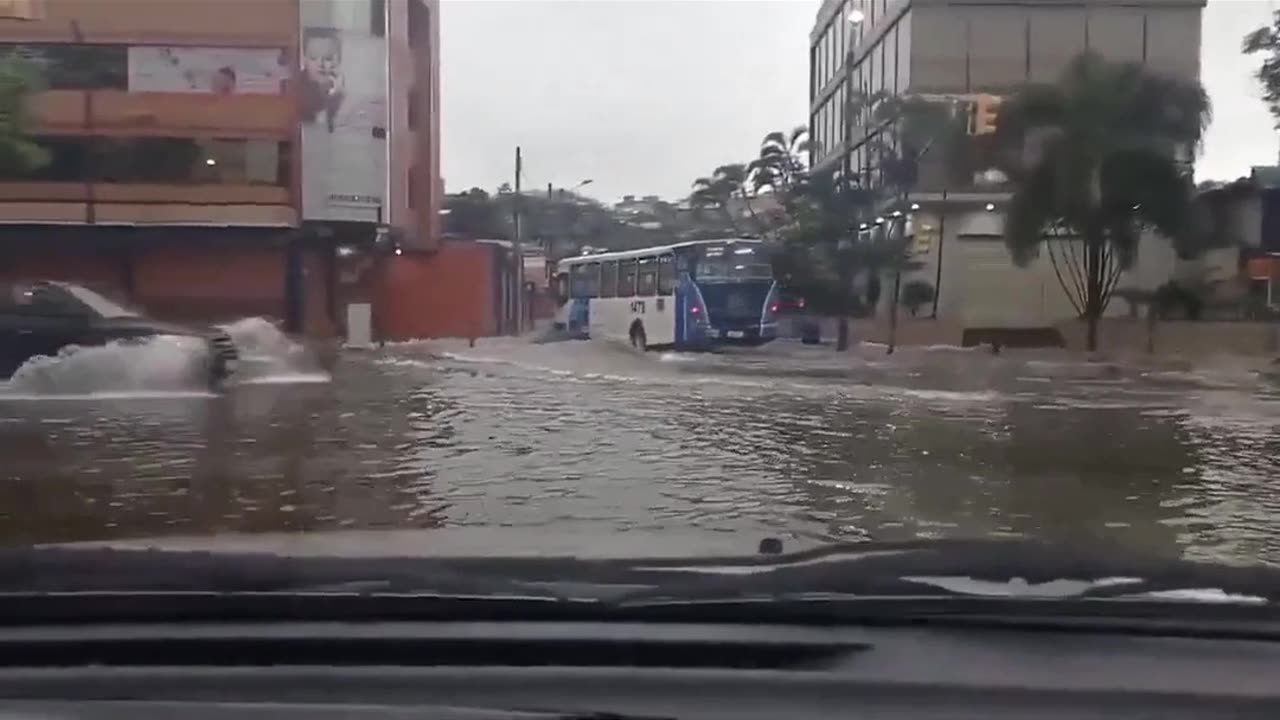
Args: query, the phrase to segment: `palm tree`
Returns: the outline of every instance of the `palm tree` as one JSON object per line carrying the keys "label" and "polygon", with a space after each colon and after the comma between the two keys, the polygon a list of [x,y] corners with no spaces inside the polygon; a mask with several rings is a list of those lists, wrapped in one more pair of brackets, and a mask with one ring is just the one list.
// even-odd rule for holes
{"label": "palm tree", "polygon": [[860,271],[872,271],[885,261],[883,255],[888,251],[882,243],[859,243],[859,225],[873,210],[876,197],[875,192],[828,174],[809,174],[799,178],[793,189],[793,201],[791,221],[784,235],[777,270],[789,286],[801,290],[813,308],[836,315],[839,322],[836,350],[847,350],[849,339],[849,317],[858,304],[853,294],[853,282]]}
{"label": "palm tree", "polygon": [[735,190],[719,168],[712,176],[699,177],[692,182],[693,191],[690,196],[690,203],[698,211],[714,210],[728,227],[732,229],[735,234],[742,234],[730,208],[730,201]]}
{"label": "palm tree", "polygon": [[791,193],[802,179],[808,168],[806,160],[810,147],[808,127],[798,126],[788,133],[777,131],[768,133],[762,140],[758,157],[746,166],[750,180],[757,193],[767,189],[782,197]]}
{"label": "palm tree", "polygon": [[1263,62],[1256,72],[1255,77],[1262,86],[1264,100],[1275,121],[1277,127],[1280,128],[1280,10],[1272,13],[1272,22],[1251,32],[1243,38],[1242,51],[1246,54],[1264,54]]}
{"label": "palm tree", "polygon": [[736,199],[741,201],[751,218],[756,234],[761,234],[765,229],[756,214],[751,202],[753,191],[749,182],[749,172],[746,164],[737,163],[718,166],[711,176],[696,179],[693,184],[693,192],[689,199],[695,207],[716,209],[735,234],[742,235],[743,231],[732,209],[732,201]]}
{"label": "palm tree", "polygon": [[996,140],[1005,170],[1016,186],[1005,219],[1005,239],[1015,263],[1026,264],[1045,243],[1059,281],[1078,313],[1088,322],[1087,349],[1096,350],[1098,324],[1122,271],[1132,264],[1143,228],[1152,228],[1169,238],[1176,238],[1192,229],[1193,193],[1189,163],[1182,161],[1198,147],[1211,114],[1207,95],[1198,83],[1152,73],[1139,64],[1110,62],[1087,53],[1072,61],[1055,84],[1027,85],[1003,104]]}

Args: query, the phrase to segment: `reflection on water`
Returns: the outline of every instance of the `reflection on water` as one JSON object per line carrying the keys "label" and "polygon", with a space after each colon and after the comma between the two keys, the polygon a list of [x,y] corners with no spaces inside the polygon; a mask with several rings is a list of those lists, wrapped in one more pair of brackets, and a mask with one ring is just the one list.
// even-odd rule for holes
{"label": "reflection on water", "polygon": [[577,343],[535,346],[496,340],[473,349],[436,344],[346,355],[329,383],[270,382],[240,385],[223,397],[114,395],[47,400],[0,399],[0,532],[7,541],[60,541],[224,533],[311,532],[335,530],[475,528],[512,543],[583,547],[623,533],[680,533],[695,551],[722,547],[724,535],[744,536],[745,548],[767,533],[802,539],[1029,536],[1074,542],[1115,541],[1143,549],[1217,559],[1280,562],[1280,495],[1268,481],[1280,475],[1280,395],[1251,375],[1143,369],[941,349],[906,351],[889,359],[873,351],[842,358],[826,350],[784,346],[716,356],[640,355]]}

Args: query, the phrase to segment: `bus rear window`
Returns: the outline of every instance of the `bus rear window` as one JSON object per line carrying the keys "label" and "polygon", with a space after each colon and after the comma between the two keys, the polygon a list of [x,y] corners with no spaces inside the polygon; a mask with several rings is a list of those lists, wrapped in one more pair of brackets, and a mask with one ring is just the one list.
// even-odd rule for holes
{"label": "bus rear window", "polygon": [[714,246],[706,248],[698,259],[695,271],[697,279],[701,281],[762,280],[771,280],[773,276],[771,265],[753,247],[736,247],[730,246]]}

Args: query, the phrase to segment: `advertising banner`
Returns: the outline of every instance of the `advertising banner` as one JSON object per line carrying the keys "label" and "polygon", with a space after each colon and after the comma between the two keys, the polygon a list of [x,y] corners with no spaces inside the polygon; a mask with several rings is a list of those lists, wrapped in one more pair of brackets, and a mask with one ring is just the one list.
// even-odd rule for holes
{"label": "advertising banner", "polygon": [[305,220],[378,222],[386,220],[383,208],[387,192],[387,50],[384,27],[373,13],[384,5],[367,0],[309,0],[300,4],[302,24],[301,33],[302,209]]}
{"label": "advertising banner", "polygon": [[288,53],[279,49],[134,46],[128,49],[128,91],[133,92],[205,93],[224,95],[256,94],[283,95],[291,69]]}

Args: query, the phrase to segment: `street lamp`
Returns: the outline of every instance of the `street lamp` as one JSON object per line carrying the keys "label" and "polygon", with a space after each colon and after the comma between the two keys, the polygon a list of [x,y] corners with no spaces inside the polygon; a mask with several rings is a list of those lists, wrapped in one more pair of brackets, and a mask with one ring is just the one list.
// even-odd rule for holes
{"label": "street lamp", "polygon": [[[554,237],[547,237],[544,243],[544,255],[548,261],[554,261]],[[594,182],[594,178],[588,178],[579,182],[575,185],[567,190],[561,189],[562,197],[565,192],[572,193]],[[548,202],[554,202],[554,191],[553,184],[549,182],[547,185],[547,198]]]}

